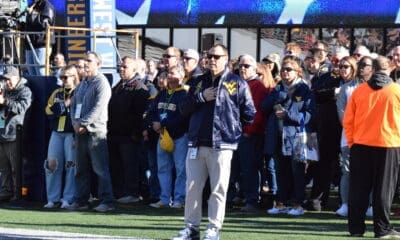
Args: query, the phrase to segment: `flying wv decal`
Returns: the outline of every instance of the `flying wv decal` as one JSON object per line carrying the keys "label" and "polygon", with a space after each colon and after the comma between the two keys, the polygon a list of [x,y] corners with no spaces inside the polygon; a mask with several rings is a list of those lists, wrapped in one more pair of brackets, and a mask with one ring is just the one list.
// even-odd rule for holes
{"label": "flying wv decal", "polygon": [[227,83],[229,82],[223,82],[223,84],[228,91],[230,95],[234,95],[232,94],[235,93],[237,90],[237,82],[233,82]]}

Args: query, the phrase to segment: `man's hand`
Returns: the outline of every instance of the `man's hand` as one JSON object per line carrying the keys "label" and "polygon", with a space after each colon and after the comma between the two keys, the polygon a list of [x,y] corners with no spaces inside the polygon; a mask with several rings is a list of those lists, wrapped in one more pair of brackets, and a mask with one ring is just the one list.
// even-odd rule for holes
{"label": "man's hand", "polygon": [[3,91],[0,95],[0,105],[3,105],[5,102],[4,93]]}
{"label": "man's hand", "polygon": [[211,87],[206,89],[205,89],[202,93],[205,100],[207,101],[211,101],[216,99],[217,89],[218,88]]}
{"label": "man's hand", "polygon": [[162,129],[160,122],[153,122],[153,126],[152,126],[154,131],[160,134]]}
{"label": "man's hand", "polygon": [[284,110],[278,110],[274,112],[276,113],[275,114],[278,119],[283,119],[285,117],[286,113],[286,111]]}
{"label": "man's hand", "polygon": [[69,98],[65,99],[64,103],[65,107],[69,107],[71,104],[71,100],[72,99]]}
{"label": "man's hand", "polygon": [[74,130],[76,134],[82,135],[86,133],[87,131],[88,130],[84,127],[78,124],[74,124],[76,125],[73,125]]}

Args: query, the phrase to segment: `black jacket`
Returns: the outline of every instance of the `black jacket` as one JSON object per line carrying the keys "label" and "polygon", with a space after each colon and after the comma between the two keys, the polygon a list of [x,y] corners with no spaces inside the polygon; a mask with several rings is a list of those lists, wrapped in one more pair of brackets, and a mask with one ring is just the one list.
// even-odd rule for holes
{"label": "black jacket", "polygon": [[108,131],[109,136],[114,140],[121,139],[119,140],[128,139],[138,141],[142,140],[142,132],[144,129],[144,124],[143,115],[145,111],[149,95],[147,87],[139,80],[132,79],[126,83],[121,80],[112,90],[112,95],[108,106],[109,110]]}

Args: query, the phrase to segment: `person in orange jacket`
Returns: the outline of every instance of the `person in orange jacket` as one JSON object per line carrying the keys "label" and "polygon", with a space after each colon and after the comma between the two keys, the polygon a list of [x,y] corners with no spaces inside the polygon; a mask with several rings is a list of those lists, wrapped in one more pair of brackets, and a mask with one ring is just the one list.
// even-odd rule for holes
{"label": "person in orange jacket", "polygon": [[363,236],[366,227],[365,222],[365,212],[368,207],[370,190],[372,190],[373,200],[374,227],[375,237],[380,238],[400,238],[400,233],[394,230],[390,224],[389,220],[391,203],[394,195],[398,176],[400,153],[400,85],[395,83],[389,76],[390,72],[390,60],[380,55],[373,63],[376,72],[369,81],[362,84],[354,91],[350,98],[346,108],[343,123],[345,133],[350,149],[350,177],[348,225],[351,236],[358,237]]}

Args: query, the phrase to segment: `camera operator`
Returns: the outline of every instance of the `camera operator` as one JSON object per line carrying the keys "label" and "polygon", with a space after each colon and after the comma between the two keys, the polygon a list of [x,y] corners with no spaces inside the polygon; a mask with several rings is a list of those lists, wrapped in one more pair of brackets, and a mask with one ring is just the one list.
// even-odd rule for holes
{"label": "camera operator", "polygon": [[17,144],[16,133],[17,125],[22,125],[24,120],[25,114],[31,103],[32,99],[32,94],[30,89],[26,86],[27,80],[20,77],[17,68],[11,66],[7,66],[4,73],[1,78],[0,107],[0,172],[1,178],[0,201],[7,201],[13,199],[16,195],[15,174],[18,169],[15,169],[17,164]]}
{"label": "camera operator", "polygon": [[[45,75],[45,70],[44,66],[46,57],[46,50],[45,46],[46,42],[46,28],[51,25],[54,25],[55,21],[55,10],[53,5],[47,0],[35,0],[31,6],[27,8],[27,14],[26,18],[25,31],[30,32],[38,32],[36,33],[28,34],[29,38],[26,38],[26,64],[36,64],[41,66],[28,66],[28,71],[29,75]],[[53,33],[51,35],[51,44],[55,44],[55,39]],[[35,54],[32,50],[30,46],[32,44]],[[31,43],[30,45],[29,40]]]}

